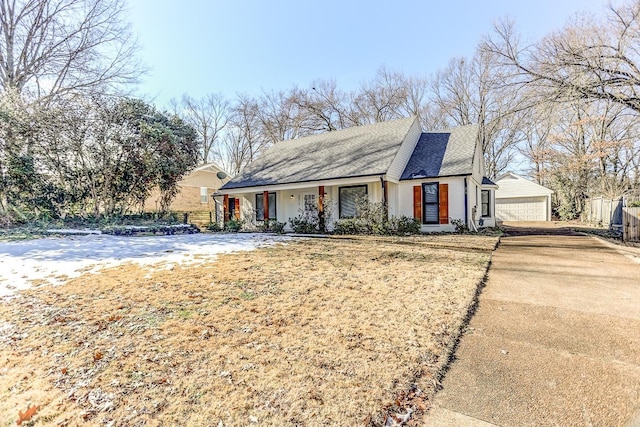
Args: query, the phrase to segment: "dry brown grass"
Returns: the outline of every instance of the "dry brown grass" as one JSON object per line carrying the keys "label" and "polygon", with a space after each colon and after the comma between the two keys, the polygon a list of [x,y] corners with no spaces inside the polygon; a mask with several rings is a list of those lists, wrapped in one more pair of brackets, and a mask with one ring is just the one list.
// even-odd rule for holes
{"label": "dry brown grass", "polygon": [[497,238],[465,236],[432,236],[411,238],[349,238],[311,239],[249,252],[226,255],[207,265],[152,272],[139,266],[127,265],[74,279],[61,287],[43,287],[26,291],[0,308],[0,425],[14,425],[19,413],[32,403],[40,407],[31,424],[92,425],[343,425],[384,424],[386,413],[426,410],[441,371],[484,274]]}

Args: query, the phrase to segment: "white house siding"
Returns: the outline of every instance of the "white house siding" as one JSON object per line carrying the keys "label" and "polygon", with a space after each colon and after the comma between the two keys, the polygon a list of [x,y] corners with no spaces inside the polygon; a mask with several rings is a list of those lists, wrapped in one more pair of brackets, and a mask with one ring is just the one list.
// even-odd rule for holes
{"label": "white house siding", "polygon": [[[293,186],[287,186],[283,189],[272,188],[267,191],[276,193],[276,211],[277,221],[286,223],[286,230],[291,231],[289,219],[299,216],[304,206],[304,194],[314,194],[317,200],[320,185],[324,185],[325,199],[325,204],[327,208],[327,226],[330,231],[333,227],[333,222],[339,217],[339,188],[344,186],[367,185],[367,193],[371,202],[378,203],[382,201],[382,187],[379,179],[369,178],[370,182],[363,182],[352,179],[344,180],[343,182],[333,181],[300,188],[300,183],[297,189]],[[243,189],[242,193],[230,194],[230,197],[236,197],[240,199],[240,206],[242,218],[248,228],[256,228],[263,220],[256,218],[255,196],[267,190],[267,186],[263,188]]]}
{"label": "white house siding", "polygon": [[398,182],[407,164],[415,149],[417,143],[421,136],[422,130],[418,119],[416,118],[392,162],[386,174],[388,180]]}
{"label": "white house siding", "polygon": [[[413,186],[428,182],[437,182],[440,184],[448,184],[448,199],[449,203],[448,210],[450,221],[453,219],[465,219],[464,198],[464,177],[452,177],[448,178],[420,179],[418,180],[402,181],[398,186],[397,191],[397,212],[396,216],[402,216],[413,217]],[[422,232],[455,231],[455,226],[450,223],[449,224],[429,225],[422,224]]]}
{"label": "white house siding", "polygon": [[492,188],[484,188],[484,190],[489,190],[489,217],[481,217],[481,200],[480,198],[479,203],[478,209],[480,212],[480,218],[478,221],[479,226],[482,221],[481,227],[495,227],[496,223],[495,190]]}
{"label": "white house siding", "polygon": [[485,167],[483,153],[481,144],[477,141],[475,150],[476,152],[473,161],[473,179],[481,184],[483,176],[485,176]]}
{"label": "white house siding", "polygon": [[387,202],[388,208],[388,212],[390,217],[396,216],[396,217],[400,216],[398,207],[399,205],[399,192],[400,184],[393,183],[391,182],[387,182],[387,195],[388,199]]}
{"label": "white house siding", "polygon": [[[402,181],[398,184],[387,182],[388,203],[389,215],[397,217],[405,216],[413,218],[413,186],[428,182],[437,182],[441,184],[448,184],[448,209],[450,224],[429,225],[422,224],[422,232],[454,231],[455,227],[450,220],[466,219],[478,225],[481,217],[480,196],[481,188],[476,181],[467,175],[467,211],[465,215],[465,177],[453,177]],[[269,189],[269,192],[276,192],[276,210],[277,220],[286,224],[286,231],[292,231],[288,220],[301,214],[304,207],[304,195],[313,194],[318,197],[319,185],[300,188]],[[383,191],[380,181],[369,178],[370,182],[361,182],[351,179],[342,182],[334,181],[324,183],[325,201],[327,208],[327,226],[329,230],[333,230],[333,222],[338,219],[339,211],[339,188],[344,186],[367,185],[367,193],[371,202],[378,203],[382,202]],[[255,216],[255,195],[263,193],[255,189],[246,189],[240,194],[231,194],[230,197],[240,197],[240,206],[242,217],[249,228],[255,228],[263,222]],[[484,226],[494,226],[495,218],[484,219]]]}

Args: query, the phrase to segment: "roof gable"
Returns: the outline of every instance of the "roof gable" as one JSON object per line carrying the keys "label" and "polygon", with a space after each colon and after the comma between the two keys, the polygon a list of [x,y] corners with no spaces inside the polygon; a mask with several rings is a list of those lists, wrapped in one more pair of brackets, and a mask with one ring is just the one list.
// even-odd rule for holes
{"label": "roof gable", "polygon": [[216,163],[214,162],[210,162],[201,165],[197,167],[193,170],[190,172],[209,172],[213,173],[224,172],[226,175],[226,171]]}
{"label": "roof gable", "polygon": [[324,180],[386,174],[395,157],[417,120],[416,116],[408,118],[356,127],[279,142],[268,149],[242,172],[221,188],[228,189]]}
{"label": "roof gable", "polygon": [[499,188],[496,192],[496,197],[504,198],[513,197],[526,197],[542,195],[550,195],[554,191],[512,172],[507,172],[499,177],[496,181],[496,184],[498,184]]}
{"label": "roof gable", "polygon": [[401,176],[401,180],[429,177],[465,175],[473,174],[473,165],[478,137],[478,125],[469,125],[454,128],[445,131],[422,133],[414,151]]}

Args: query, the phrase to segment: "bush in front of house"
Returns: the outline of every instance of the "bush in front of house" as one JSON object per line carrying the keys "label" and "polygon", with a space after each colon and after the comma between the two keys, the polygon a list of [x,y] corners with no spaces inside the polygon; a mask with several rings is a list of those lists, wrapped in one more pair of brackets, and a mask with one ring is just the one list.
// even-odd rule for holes
{"label": "bush in front of house", "polygon": [[206,228],[208,231],[215,232],[220,232],[224,230],[224,229],[220,224],[213,222],[211,223],[209,223]]}
{"label": "bush in front of house", "polygon": [[305,215],[301,214],[293,218],[289,218],[289,223],[294,233],[303,234],[313,234],[319,232],[319,220],[316,215],[315,219],[312,215]]}
{"label": "bush in front of house", "polygon": [[226,221],[224,225],[224,231],[235,232],[239,232],[242,228],[244,224],[244,221],[240,219],[231,219],[227,221]]}
{"label": "bush in front of house", "polygon": [[369,235],[397,235],[402,236],[406,235],[419,234],[421,230],[420,221],[413,218],[404,216],[398,217],[395,216],[388,220],[384,219],[378,219],[359,217],[342,219],[338,220],[334,223],[334,234],[343,235],[356,235],[360,234]]}
{"label": "bush in front of house", "polygon": [[363,219],[359,218],[347,218],[343,219],[340,219],[334,222],[334,226],[333,233],[339,235],[349,235],[366,234],[370,234],[370,228]]}
{"label": "bush in front of house", "polygon": [[455,232],[458,234],[464,234],[469,233],[469,229],[466,223],[463,219],[456,219],[450,218],[450,222],[455,228]]}
{"label": "bush in front of house", "polygon": [[337,220],[334,224],[334,234],[351,235],[359,234],[378,235],[399,235],[418,234],[421,230],[421,226],[420,221],[413,218],[405,216],[387,218],[387,207],[382,203],[371,203],[365,198],[357,200],[356,216],[352,218],[346,218]]}
{"label": "bush in front of house", "polygon": [[283,234],[286,224],[287,223],[279,222],[276,220],[265,220],[261,226],[259,227],[261,232],[267,232],[272,233]]}
{"label": "bush in front of house", "polygon": [[410,217],[405,216],[397,217],[393,216],[387,224],[387,234],[400,235],[404,235],[419,234],[421,231],[421,225],[420,220]]}

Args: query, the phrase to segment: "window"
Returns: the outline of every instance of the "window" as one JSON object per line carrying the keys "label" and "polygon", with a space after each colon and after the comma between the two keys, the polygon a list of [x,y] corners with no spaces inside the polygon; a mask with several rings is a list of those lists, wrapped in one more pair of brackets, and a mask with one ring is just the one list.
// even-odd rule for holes
{"label": "window", "polygon": [[423,203],[423,224],[439,224],[439,200],[438,183],[422,183]]}
{"label": "window", "polygon": [[351,218],[357,216],[357,205],[359,200],[367,197],[367,185],[359,185],[361,186],[339,187],[339,218]]}
{"label": "window", "polygon": [[489,217],[491,216],[490,207],[490,190],[482,190],[481,193],[481,203],[482,217]]}
{"label": "window", "polygon": [[200,187],[200,201],[203,205],[204,204],[208,203],[208,188],[206,187]]}
{"label": "window", "polygon": [[[264,220],[264,197],[263,193],[259,193],[261,194],[256,194],[256,202],[255,206],[256,214],[256,220],[260,221]],[[276,193],[268,193],[268,219],[276,220]]]}

